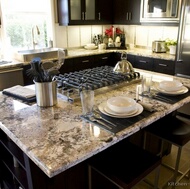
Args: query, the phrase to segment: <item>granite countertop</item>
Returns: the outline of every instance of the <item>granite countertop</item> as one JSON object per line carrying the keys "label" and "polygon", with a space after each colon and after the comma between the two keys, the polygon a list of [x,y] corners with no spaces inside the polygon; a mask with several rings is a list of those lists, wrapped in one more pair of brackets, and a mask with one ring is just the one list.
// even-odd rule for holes
{"label": "granite countertop", "polygon": [[76,49],[72,49],[68,50],[68,56],[66,58],[78,57],[79,56],[86,56],[100,54],[115,52],[122,52],[124,51],[128,53],[129,54],[135,55],[148,57],[152,58],[156,58],[168,60],[175,60],[175,56],[168,53],[156,53],[152,52],[152,50],[145,49],[141,48],[136,48],[124,50],[120,49],[114,49],[98,50],[99,49],[93,50],[87,50],[83,48],[80,48]]}
{"label": "granite countertop", "polygon": [[[122,52],[124,51],[128,53],[129,54],[154,58],[169,60],[175,60],[175,56],[168,53],[153,53],[152,50],[149,50],[140,48],[126,49],[128,50],[115,49],[97,50],[99,49],[91,50],[87,50],[83,48],[73,48],[75,49],[70,49],[68,50],[68,54],[66,57],[66,59],[80,57],[102,54],[114,52]],[[30,63],[28,62],[23,62],[16,60],[12,59],[10,63],[4,64],[0,64],[0,70],[3,69],[7,69],[17,67],[21,67],[24,65],[26,65]]]}
{"label": "granite countertop", "polygon": [[[100,152],[123,139],[133,134],[155,121],[174,111],[190,101],[190,96],[187,97],[174,104],[170,104],[146,98],[143,98],[143,102],[152,104],[156,111],[149,116],[134,123],[130,126],[115,134],[110,133],[105,130],[101,129],[93,124],[87,123],[80,118],[82,111],[80,101],[75,101],[73,104],[63,100],[62,96],[58,95],[58,102],[56,106],[45,108],[39,107],[35,104],[28,105],[0,93],[0,127],[22,150],[47,176],[52,177]],[[95,106],[105,101],[111,97],[121,95],[135,98],[136,85],[140,83],[135,83],[115,89],[109,90],[106,92],[95,94]],[[173,79],[174,76],[165,75],[141,70],[135,70],[145,74],[152,74],[154,82],[162,79]],[[186,84],[190,84],[190,79],[176,78]]]}

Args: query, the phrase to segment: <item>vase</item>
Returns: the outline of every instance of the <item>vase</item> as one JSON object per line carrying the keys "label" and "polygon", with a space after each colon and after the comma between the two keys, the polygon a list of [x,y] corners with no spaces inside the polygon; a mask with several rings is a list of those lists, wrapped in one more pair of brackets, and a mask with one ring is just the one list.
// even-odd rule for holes
{"label": "vase", "polygon": [[170,48],[170,53],[171,55],[175,55],[176,53],[176,45],[171,45]]}

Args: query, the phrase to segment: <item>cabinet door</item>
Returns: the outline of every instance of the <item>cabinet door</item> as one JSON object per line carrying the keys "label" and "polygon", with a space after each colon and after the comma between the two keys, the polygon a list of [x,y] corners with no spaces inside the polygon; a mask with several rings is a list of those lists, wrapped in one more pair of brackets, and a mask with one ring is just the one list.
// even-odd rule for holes
{"label": "cabinet door", "polygon": [[113,22],[113,0],[108,0],[110,1],[104,0],[96,0],[96,12],[95,10],[96,16],[96,23],[99,24],[112,24]]}
{"label": "cabinet door", "polygon": [[70,15],[69,24],[72,25],[89,24],[93,24],[91,23],[95,22],[95,0],[69,0],[69,5]]}
{"label": "cabinet door", "polygon": [[153,69],[153,59],[151,58],[146,57],[136,56],[135,59],[134,67],[141,69],[152,71]]}
{"label": "cabinet door", "polygon": [[111,53],[105,53],[107,54],[95,55],[94,56],[94,60],[93,67],[98,67],[108,65],[110,65],[110,59]]}
{"label": "cabinet door", "polygon": [[86,69],[91,68],[93,67],[94,57],[92,56],[85,56],[83,57],[74,58],[73,61],[73,70],[76,71],[82,70]]}
{"label": "cabinet door", "polygon": [[74,59],[65,59],[64,63],[59,70],[61,74],[72,72],[74,71],[73,60]]}
{"label": "cabinet door", "polygon": [[60,25],[76,25],[91,24],[95,23],[95,0],[57,0],[57,6],[58,16],[58,20]]}
{"label": "cabinet door", "polygon": [[114,0],[113,13],[114,11],[114,23],[117,24],[140,24],[140,0],[132,0],[134,1],[126,0]]}
{"label": "cabinet door", "polygon": [[175,73],[175,61],[169,60],[158,59],[154,59],[153,70],[153,71],[166,74],[174,75]]}

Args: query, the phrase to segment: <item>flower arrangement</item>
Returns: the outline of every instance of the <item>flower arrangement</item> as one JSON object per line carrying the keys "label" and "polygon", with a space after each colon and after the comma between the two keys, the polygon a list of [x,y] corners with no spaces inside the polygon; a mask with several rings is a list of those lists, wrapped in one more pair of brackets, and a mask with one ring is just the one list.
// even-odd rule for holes
{"label": "flower arrangement", "polygon": [[176,46],[177,44],[177,40],[171,39],[173,40],[167,39],[165,41],[167,47],[172,46]]}
{"label": "flower arrangement", "polygon": [[114,38],[115,33],[117,35],[123,34],[123,32],[118,28],[115,29],[115,32],[114,30],[114,26],[109,27],[111,28],[105,30],[105,35],[109,37],[110,38]]}
{"label": "flower arrangement", "polygon": [[167,51],[170,51],[170,54],[175,54],[176,50],[177,40],[173,40],[167,39],[165,41]]}

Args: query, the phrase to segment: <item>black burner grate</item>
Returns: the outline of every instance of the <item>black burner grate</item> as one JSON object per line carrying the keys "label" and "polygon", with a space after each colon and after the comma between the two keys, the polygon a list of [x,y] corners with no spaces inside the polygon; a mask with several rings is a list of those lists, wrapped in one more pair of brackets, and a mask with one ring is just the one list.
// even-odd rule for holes
{"label": "black burner grate", "polygon": [[101,66],[103,67],[98,67],[90,69],[87,69],[75,72],[60,74],[54,78],[57,80],[58,85],[59,89],[61,86],[63,90],[66,90],[70,88],[80,89],[85,88],[90,88],[94,90],[97,89],[115,84],[117,84],[121,82],[127,81],[129,82],[134,80],[140,78],[140,74],[137,72],[132,73],[128,74],[115,73],[113,70],[113,67],[109,66]]}

